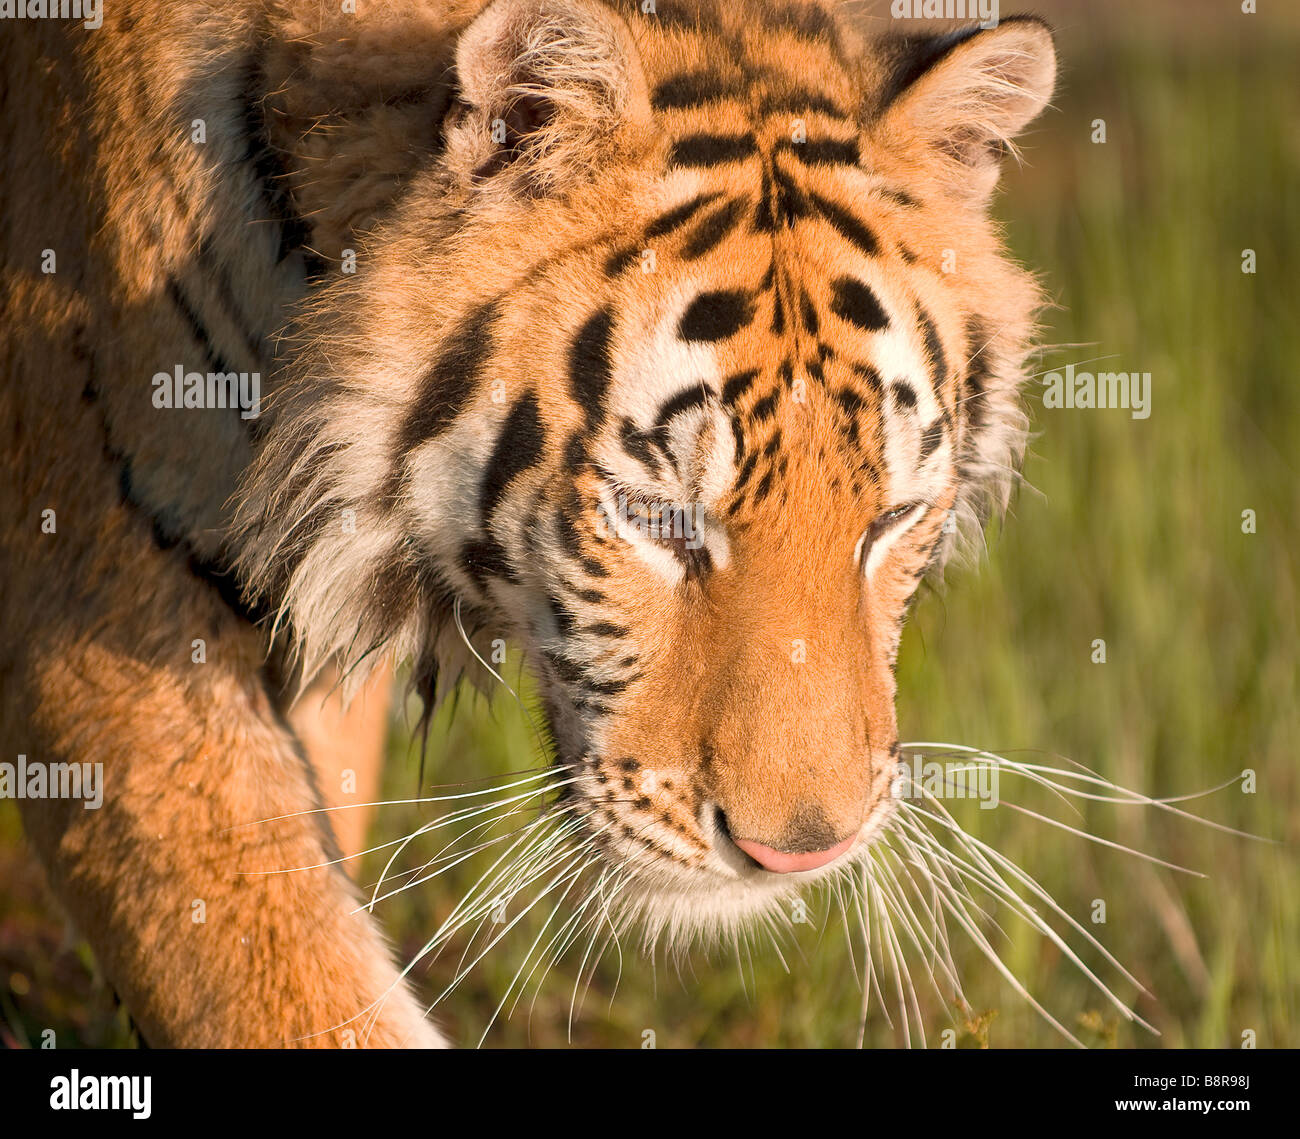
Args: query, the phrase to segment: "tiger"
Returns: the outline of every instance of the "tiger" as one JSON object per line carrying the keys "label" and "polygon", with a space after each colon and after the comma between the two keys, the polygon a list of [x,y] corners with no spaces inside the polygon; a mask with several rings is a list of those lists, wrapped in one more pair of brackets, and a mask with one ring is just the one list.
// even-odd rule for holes
{"label": "tiger", "polygon": [[464,673],[481,673],[483,637],[508,642],[536,680],[558,789],[552,806],[594,864],[621,871],[620,913],[665,937],[721,938],[864,857],[892,814],[899,753],[894,662],[917,587],[1006,508],[1026,445],[1023,391],[1042,296],[1035,277],[1009,257],[989,209],[1004,158],[1051,98],[1057,69],[1051,29],[1028,15],[941,32],[848,21],[816,0],[369,0],[332,6],[293,0],[116,0],[94,21],[23,19],[0,28],[5,92],[3,407],[3,715],[5,751],[29,763],[100,765],[104,802],[94,811],[70,797],[24,798],[22,824],[56,897],[150,1046],[445,1046],[348,871],[365,813],[336,810],[341,771],[361,779],[356,801],[374,800],[395,667],[430,712]]}

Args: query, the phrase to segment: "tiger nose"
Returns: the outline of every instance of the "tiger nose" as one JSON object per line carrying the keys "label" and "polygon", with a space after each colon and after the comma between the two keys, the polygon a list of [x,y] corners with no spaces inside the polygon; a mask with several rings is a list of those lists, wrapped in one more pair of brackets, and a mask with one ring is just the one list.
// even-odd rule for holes
{"label": "tiger nose", "polygon": [[791,873],[815,870],[827,864],[850,848],[856,836],[852,834],[840,842],[826,849],[804,852],[783,851],[756,841],[733,838],[735,845],[766,870],[776,873]]}

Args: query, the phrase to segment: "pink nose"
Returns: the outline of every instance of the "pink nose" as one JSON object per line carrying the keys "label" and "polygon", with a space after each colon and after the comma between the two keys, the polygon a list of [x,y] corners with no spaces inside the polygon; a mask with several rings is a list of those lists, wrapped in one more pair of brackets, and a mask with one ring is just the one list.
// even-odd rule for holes
{"label": "pink nose", "polygon": [[829,863],[852,846],[857,835],[852,835],[830,848],[818,851],[798,853],[781,851],[761,843],[743,839],[733,839],[736,845],[765,869],[777,873],[790,873],[814,870]]}

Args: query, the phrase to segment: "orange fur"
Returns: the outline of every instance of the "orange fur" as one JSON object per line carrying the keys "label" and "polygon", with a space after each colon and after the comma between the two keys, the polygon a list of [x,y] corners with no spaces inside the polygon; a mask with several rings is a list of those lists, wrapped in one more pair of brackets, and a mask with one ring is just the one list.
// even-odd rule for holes
{"label": "orange fur", "polygon": [[[357,803],[375,793],[387,678],[382,665],[368,704],[323,708],[317,687],[291,709],[295,689],[345,666],[350,690],[383,659],[412,659],[422,696],[437,699],[436,666],[460,659],[451,600],[465,601],[472,637],[504,628],[551,685],[547,702],[585,824],[612,864],[648,869],[643,911],[668,898],[659,926],[723,929],[787,886],[734,869],[725,906],[690,878],[726,844],[707,807],[741,840],[797,852],[872,833],[887,805],[896,734],[893,667],[901,623],[919,575],[947,550],[950,510],[968,532],[1006,501],[1024,437],[1018,391],[1038,297],[1032,278],[1006,260],[984,208],[1002,148],[1049,97],[1055,58],[1042,25],[1018,22],[955,44],[901,83],[897,40],[864,44],[816,7],[663,0],[658,15],[586,0],[367,2],[355,16],[295,0],[164,6],[121,0],[93,36],[56,24],[18,27],[0,43],[7,102],[0,450],[20,507],[3,519],[3,720],[6,751],[105,765],[105,806],[29,800],[23,821],[55,887],[152,1044],[207,1045],[438,1043],[340,866],[363,842],[364,814],[338,815],[342,769],[358,770]],[[530,523],[606,493],[618,437],[574,391],[584,328],[594,328],[609,385],[629,399],[667,378],[713,384],[683,455],[716,540],[708,577],[601,533],[590,510],[574,522],[570,544]],[[201,364],[204,348],[232,371],[263,373],[266,420],[150,407],[151,375]],[[919,385],[943,437],[927,482],[899,476],[898,449],[919,447],[886,389],[898,372]],[[696,351],[664,334],[705,291],[747,297],[747,322]],[[693,197],[745,211],[720,249],[655,226]],[[494,440],[530,409],[540,424],[535,456],[496,493],[489,484]],[[579,654],[609,706],[593,730],[553,674],[563,650]],[[925,509],[867,571],[856,559],[870,527],[919,496]],[[573,564],[591,576],[554,635],[538,631],[537,604],[572,586]],[[845,281],[886,300],[890,348],[861,313],[844,315]],[[545,548],[466,546],[459,542],[500,518]],[[874,350],[894,356],[878,392],[862,386],[852,364]],[[722,86],[705,113],[671,86],[702,75]],[[695,135],[720,136],[737,159],[681,157]],[[715,387],[750,368],[763,382],[727,404]],[[492,367],[456,390],[456,360]],[[786,219],[761,225],[782,178]],[[618,269],[649,247],[655,273]],[[763,452],[749,487],[732,468]],[[528,601],[504,590],[512,575],[536,590]],[[43,249],[56,250],[57,272],[39,272]],[[809,157],[799,130],[833,157]],[[420,546],[452,532],[457,548]]]}

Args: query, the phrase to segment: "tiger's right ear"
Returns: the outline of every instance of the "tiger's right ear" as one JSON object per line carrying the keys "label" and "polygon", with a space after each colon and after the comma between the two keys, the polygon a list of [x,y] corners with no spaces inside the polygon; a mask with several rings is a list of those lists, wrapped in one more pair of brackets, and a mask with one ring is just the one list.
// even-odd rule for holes
{"label": "tiger's right ear", "polygon": [[453,164],[478,185],[493,181],[537,196],[552,193],[596,167],[627,125],[651,123],[649,101],[639,56],[627,25],[614,11],[595,0],[495,0],[462,32],[455,55],[461,102],[469,109],[448,130],[448,152]]}

